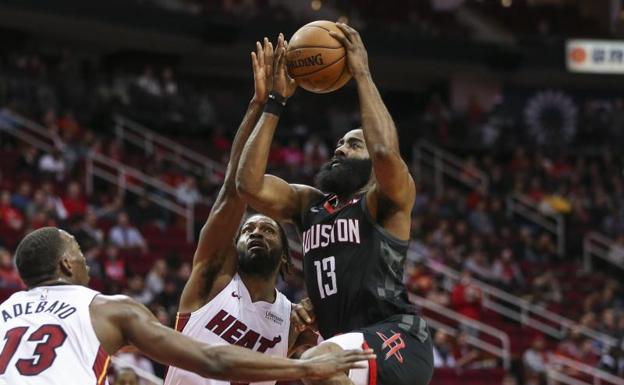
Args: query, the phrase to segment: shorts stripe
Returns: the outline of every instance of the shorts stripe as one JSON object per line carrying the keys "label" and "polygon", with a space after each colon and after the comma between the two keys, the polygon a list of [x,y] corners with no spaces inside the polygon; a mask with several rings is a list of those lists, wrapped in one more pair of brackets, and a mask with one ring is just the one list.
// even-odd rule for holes
{"label": "shorts stripe", "polygon": [[[376,359],[370,359],[369,362],[369,380],[368,385],[377,385],[377,364]],[[367,342],[365,340],[362,345],[363,350],[364,349],[368,349],[370,348]]]}
{"label": "shorts stripe", "polygon": [[97,353],[95,361],[92,368],[95,375],[97,385],[101,385],[105,383],[106,375],[107,375],[108,367],[110,363],[110,357],[103,348],[104,347],[100,346]]}

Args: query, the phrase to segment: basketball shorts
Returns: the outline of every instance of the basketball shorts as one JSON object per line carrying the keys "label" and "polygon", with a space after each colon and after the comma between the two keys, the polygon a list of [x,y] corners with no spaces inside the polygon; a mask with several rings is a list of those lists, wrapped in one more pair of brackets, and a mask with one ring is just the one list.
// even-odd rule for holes
{"label": "basketball shorts", "polygon": [[433,373],[433,357],[431,336],[426,323],[422,318],[412,315],[397,315],[379,323],[344,334],[338,335],[322,342],[338,344],[344,350],[352,349],[367,348],[373,349],[377,359],[367,362],[367,368],[350,370],[349,377],[355,385],[428,385]]}

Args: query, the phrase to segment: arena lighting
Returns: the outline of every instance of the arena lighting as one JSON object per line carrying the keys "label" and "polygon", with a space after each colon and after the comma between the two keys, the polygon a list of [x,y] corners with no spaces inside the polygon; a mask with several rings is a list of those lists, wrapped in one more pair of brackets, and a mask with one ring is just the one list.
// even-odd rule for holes
{"label": "arena lighting", "polygon": [[322,5],[322,1],[320,0],[312,0],[310,4],[311,8],[315,11],[317,11],[321,9]]}
{"label": "arena lighting", "polygon": [[566,42],[566,59],[567,69],[572,72],[578,72],[604,74],[624,74],[624,41],[608,40],[576,39],[571,39]]}
{"label": "arena lighting", "polygon": [[512,0],[501,0],[501,4],[502,6],[507,8],[511,7],[512,3]]}

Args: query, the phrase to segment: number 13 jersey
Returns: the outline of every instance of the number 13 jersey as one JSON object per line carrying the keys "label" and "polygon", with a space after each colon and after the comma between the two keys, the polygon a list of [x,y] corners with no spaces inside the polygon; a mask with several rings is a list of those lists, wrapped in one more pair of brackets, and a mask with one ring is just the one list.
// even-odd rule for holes
{"label": "number 13 jersey", "polygon": [[58,286],[43,286],[15,293],[10,298],[0,305],[0,364],[0,385],[60,385],[71,384],[100,385],[106,383],[106,370],[110,359],[101,346],[92,326],[89,306],[98,292],[81,286],[73,285],[60,285]]}
{"label": "number 13 jersey", "polygon": [[379,322],[398,314],[414,314],[415,310],[408,300],[403,281],[403,267],[409,242],[399,240],[387,233],[370,215],[366,207],[366,198],[363,194],[354,198],[345,206],[339,209],[334,209],[335,196],[327,196],[307,209],[302,218],[303,233],[302,242],[304,257],[304,273],[308,294],[313,304],[320,333],[325,339]]}

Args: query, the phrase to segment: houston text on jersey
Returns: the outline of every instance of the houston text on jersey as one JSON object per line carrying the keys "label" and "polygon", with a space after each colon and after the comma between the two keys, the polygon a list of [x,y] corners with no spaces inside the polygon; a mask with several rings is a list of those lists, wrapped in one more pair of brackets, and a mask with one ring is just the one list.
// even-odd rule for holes
{"label": "houston text on jersey", "polygon": [[326,247],[334,243],[351,243],[360,244],[360,240],[359,219],[338,219],[332,224],[317,224],[313,225],[303,233],[303,244],[304,254],[305,254],[314,249]]}

